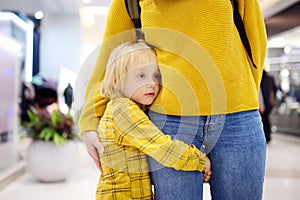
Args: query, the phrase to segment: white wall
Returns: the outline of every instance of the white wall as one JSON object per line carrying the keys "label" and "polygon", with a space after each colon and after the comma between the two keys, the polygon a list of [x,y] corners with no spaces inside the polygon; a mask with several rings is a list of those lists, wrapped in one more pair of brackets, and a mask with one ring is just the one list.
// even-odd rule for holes
{"label": "white wall", "polygon": [[0,85],[0,127],[0,191],[1,189],[1,181],[5,180],[6,177],[1,174],[1,170],[4,168],[9,167],[17,162],[17,142],[19,138],[18,134],[19,116],[18,95],[20,90],[19,77],[20,69],[21,65],[20,58],[21,43],[20,43],[13,39],[0,33],[0,79],[2,83]]}
{"label": "white wall", "polygon": [[78,70],[81,50],[81,32],[80,19],[79,15],[47,15],[42,19],[41,31],[40,54],[40,73],[49,77],[57,81],[59,74],[60,68],[64,67],[69,69],[75,72]]}
{"label": "white wall", "polygon": [[92,51],[101,44],[106,20],[106,14],[93,14],[93,23],[87,25],[83,19],[83,14],[79,15],[47,15],[43,17],[41,28],[40,57],[40,73],[55,80],[58,80],[60,69],[64,67],[76,73],[80,70],[81,65]]}
{"label": "white wall", "polygon": [[84,63],[86,58],[90,55],[93,50],[101,45],[104,30],[106,22],[106,18],[108,10],[108,8],[102,7],[95,8],[91,7],[92,8],[86,8],[80,9],[82,37],[82,45],[81,58],[81,62],[79,63]]}

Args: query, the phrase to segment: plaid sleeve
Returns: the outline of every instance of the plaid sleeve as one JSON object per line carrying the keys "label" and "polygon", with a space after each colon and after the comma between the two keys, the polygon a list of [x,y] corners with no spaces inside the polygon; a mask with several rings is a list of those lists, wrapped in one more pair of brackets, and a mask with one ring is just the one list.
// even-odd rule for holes
{"label": "plaid sleeve", "polygon": [[152,123],[144,112],[131,100],[124,98],[119,100],[115,104],[114,114],[113,112],[114,120],[114,133],[116,141],[121,145],[132,146],[147,154],[165,166],[174,168],[178,170],[197,170],[202,171],[205,163],[205,155],[193,145],[188,145],[183,142],[178,140],[174,140],[169,136],[164,134]]}

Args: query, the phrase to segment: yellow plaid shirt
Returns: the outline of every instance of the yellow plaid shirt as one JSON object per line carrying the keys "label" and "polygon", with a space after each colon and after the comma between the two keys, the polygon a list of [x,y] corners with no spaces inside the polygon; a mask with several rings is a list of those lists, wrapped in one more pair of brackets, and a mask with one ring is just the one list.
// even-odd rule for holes
{"label": "yellow plaid shirt", "polygon": [[178,170],[197,170],[202,171],[205,163],[205,155],[201,152],[193,145],[188,145],[178,140],[172,140],[170,136],[163,134],[149,119],[140,107],[134,102],[127,98],[117,98],[111,100],[107,105],[105,112],[100,122],[99,133],[99,138],[105,148],[105,153],[100,155],[103,172],[101,175],[97,188],[96,197],[97,200],[121,199],[119,200],[134,199],[152,199],[151,185],[148,167],[146,158],[146,154],[152,157],[165,166],[174,168]]}

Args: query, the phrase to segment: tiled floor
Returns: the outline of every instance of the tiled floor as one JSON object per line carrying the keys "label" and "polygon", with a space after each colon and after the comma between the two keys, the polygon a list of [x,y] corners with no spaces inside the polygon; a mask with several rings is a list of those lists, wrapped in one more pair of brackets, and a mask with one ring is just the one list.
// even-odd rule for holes
{"label": "tiled floor", "polygon": [[[99,174],[92,162],[89,158],[82,145],[80,145],[80,157],[78,165],[74,173],[67,181],[58,183],[42,183],[35,180],[30,174],[26,173],[0,191],[0,200],[20,200],[18,199],[28,200],[93,200],[95,188]],[[300,137],[296,137],[275,133],[277,134],[273,134],[273,139],[270,144],[267,145],[267,164],[264,193],[264,200],[298,200],[300,196],[300,161],[299,157],[300,151]],[[205,200],[210,199],[209,190],[209,186],[206,184],[204,192]]]}

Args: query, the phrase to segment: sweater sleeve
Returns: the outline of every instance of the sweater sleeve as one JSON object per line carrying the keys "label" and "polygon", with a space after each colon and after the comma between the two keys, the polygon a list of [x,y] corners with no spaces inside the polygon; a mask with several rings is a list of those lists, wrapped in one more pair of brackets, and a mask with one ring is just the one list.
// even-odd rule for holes
{"label": "sweater sleeve", "polygon": [[114,134],[116,142],[121,145],[132,146],[138,149],[144,153],[152,157],[165,166],[174,168],[178,170],[194,170],[203,171],[205,160],[205,155],[193,145],[189,145],[179,140],[174,140],[169,136],[164,134],[154,125],[140,108],[133,102],[129,100],[124,101],[118,102],[113,115],[114,117]]}
{"label": "sweater sleeve", "polygon": [[84,132],[92,130],[93,131],[97,131],[98,124],[100,119],[104,112],[108,99],[101,97],[100,92],[100,86],[102,79],[103,81],[107,61],[109,57],[110,53],[115,47],[123,42],[133,40],[135,37],[134,27],[130,18],[127,13],[124,1],[117,0],[113,0],[111,4],[106,23],[103,40],[96,63],[93,70],[88,82],[85,95],[85,104],[81,113],[80,118],[78,123],[81,135]]}

